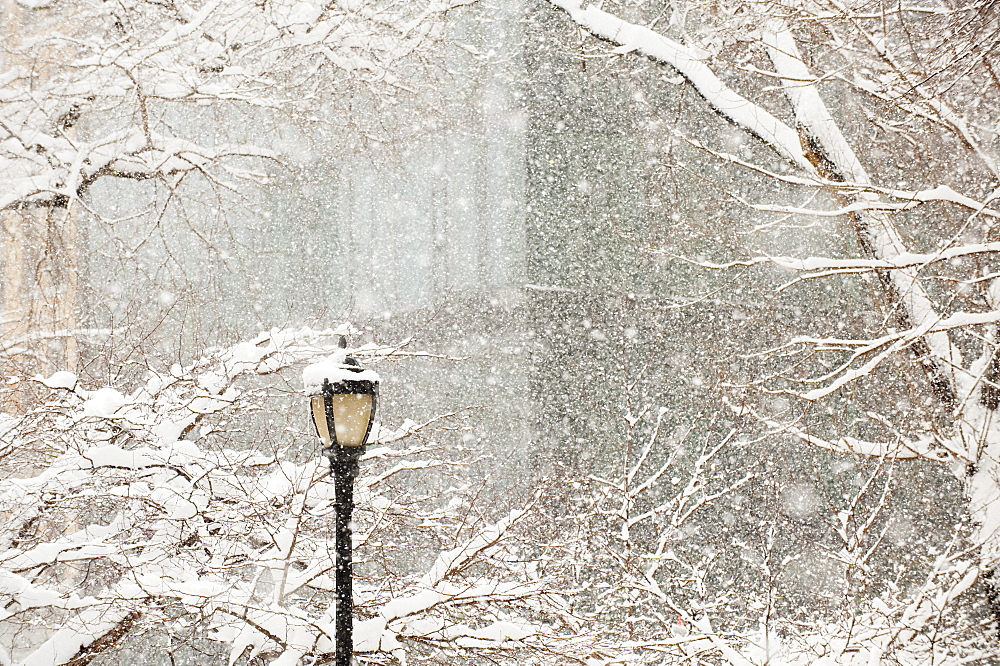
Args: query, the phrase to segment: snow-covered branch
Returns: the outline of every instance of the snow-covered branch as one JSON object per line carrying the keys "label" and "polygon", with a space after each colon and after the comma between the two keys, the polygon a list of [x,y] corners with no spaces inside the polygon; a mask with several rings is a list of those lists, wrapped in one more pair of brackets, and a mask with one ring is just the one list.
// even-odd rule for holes
{"label": "snow-covered branch", "polygon": [[622,52],[636,51],[667,64],[689,81],[717,112],[761,139],[792,164],[808,169],[809,165],[801,153],[797,133],[769,112],[736,92],[722,81],[706,63],[707,53],[672,40],[648,28],[625,21],[591,4],[584,8],[582,0],[550,0],[552,4],[564,10],[574,21],[593,35],[620,45]]}
{"label": "snow-covered branch", "polygon": [[[173,182],[180,173],[227,171],[221,164],[238,157],[275,158],[275,146],[226,147],[225,140],[182,129],[200,125],[199,121],[176,122],[178,118],[194,118],[199,108],[209,107],[228,117],[233,126],[258,123],[266,111],[304,109],[315,122],[350,91],[384,100],[421,85],[421,76],[409,64],[422,59],[440,36],[442,18],[451,4],[430,0],[405,4],[367,0],[345,7],[285,0],[267,6],[225,1],[203,3],[197,10],[159,3],[135,3],[119,6],[82,5],[74,17],[64,17],[60,6],[37,8],[37,18],[4,38],[6,70],[0,84],[0,100],[6,109],[0,127],[0,166],[8,184],[0,198],[0,210],[66,206],[70,200],[84,195],[90,184],[103,176],[129,180],[163,179]],[[11,20],[16,22],[22,9],[13,7]],[[33,63],[39,56],[47,61],[40,69]]]}
{"label": "snow-covered branch", "polygon": [[722,263],[687,260],[695,265],[714,270],[725,270],[737,267],[747,267],[765,264],[771,264],[780,268],[799,271],[820,276],[826,276],[839,273],[854,273],[867,271],[890,270],[909,268],[921,268],[941,262],[969,256],[984,255],[1000,252],[1000,243],[992,242],[947,247],[932,253],[901,253],[885,259],[878,258],[862,259],[819,257],[810,257],[802,258],[775,256],[754,257],[749,259]]}

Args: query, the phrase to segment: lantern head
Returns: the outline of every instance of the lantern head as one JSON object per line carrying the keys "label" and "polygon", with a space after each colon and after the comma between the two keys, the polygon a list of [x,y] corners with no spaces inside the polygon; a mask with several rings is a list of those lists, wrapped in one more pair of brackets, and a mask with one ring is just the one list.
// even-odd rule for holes
{"label": "lantern head", "polygon": [[348,364],[341,365],[322,379],[320,390],[310,395],[311,413],[315,428],[326,449],[345,447],[355,450],[359,455],[370,432],[375,416],[379,383],[377,375],[373,372],[364,370],[352,359],[346,359]]}

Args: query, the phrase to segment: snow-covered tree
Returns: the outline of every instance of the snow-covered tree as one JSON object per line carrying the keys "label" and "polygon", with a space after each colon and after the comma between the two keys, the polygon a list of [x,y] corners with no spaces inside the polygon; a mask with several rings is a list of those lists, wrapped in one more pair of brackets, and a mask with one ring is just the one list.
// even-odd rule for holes
{"label": "snow-covered tree", "polygon": [[[134,180],[160,179],[176,188],[187,175],[212,172],[222,188],[229,178],[253,178],[258,174],[235,165],[235,157],[274,157],[275,151],[253,145],[222,143],[217,136],[205,136],[204,127],[185,122],[185,109],[211,108],[222,114],[216,124],[231,125],[232,134],[251,137],[253,129],[269,129],[265,124],[246,131],[240,107],[269,110],[349,128],[363,136],[359,122],[386,122],[370,111],[391,109],[395,92],[423,82],[416,64],[442,27],[436,19],[452,5],[439,2],[400,3],[359,1],[341,3],[285,2],[257,4],[215,2],[199,3],[109,2],[12,3],[3,34],[4,169],[11,181],[0,204],[3,210],[75,206],[101,177]],[[351,104],[375,104],[364,113],[351,112]]]}
{"label": "snow-covered tree", "polygon": [[[571,609],[600,637],[607,663],[660,664],[698,658],[721,664],[866,664],[877,658],[908,664],[953,663],[989,658],[991,653],[977,637],[975,613],[965,613],[958,596],[976,579],[962,543],[962,528],[947,519],[948,509],[905,496],[910,487],[932,488],[945,474],[923,480],[926,471],[889,458],[829,461],[824,451],[804,449],[786,434],[737,419],[710,394],[700,402],[703,412],[692,418],[685,410],[691,394],[665,380],[661,354],[642,354],[641,343],[632,338],[603,373],[593,367],[590,385],[601,385],[600,394],[580,387],[578,401],[589,403],[589,412],[607,412],[602,438],[589,446],[600,451],[588,474],[573,476],[584,465],[565,465],[554,470],[557,483],[542,497],[545,514],[538,555],[545,578],[572,592]],[[928,506],[944,520],[912,516]],[[596,402],[605,393],[613,393],[617,399]],[[910,540],[909,531],[921,531],[921,538]],[[633,366],[629,356],[645,359]]]}
{"label": "snow-covered tree", "polygon": [[[453,3],[436,1],[404,3],[387,1],[171,2],[69,0],[56,2],[5,2],[0,37],[0,170],[6,184],[0,202],[3,225],[3,353],[8,371],[26,376],[79,367],[80,312],[88,293],[80,281],[91,253],[103,253],[103,237],[118,262],[142,261],[143,253],[160,240],[176,258],[189,254],[192,246],[228,260],[227,240],[264,184],[303,166],[297,153],[310,148],[309,133],[333,155],[385,140],[391,131],[413,132],[414,97],[432,76],[432,53]],[[142,264],[145,274],[159,269]]]}
{"label": "snow-covered tree", "polygon": [[[0,423],[3,476],[0,499],[4,522],[0,552],[0,662],[7,664],[59,664],[114,663],[140,653],[207,662],[292,664],[329,661],[333,652],[334,489],[312,433],[304,432],[308,420],[297,369],[334,351],[338,337],[329,331],[275,329],[238,345],[212,350],[195,363],[150,373],[137,387],[89,387],[67,371],[32,378],[49,396],[22,415],[4,414]],[[462,427],[458,415],[444,415],[429,422],[377,427],[361,465],[355,517],[355,648],[361,663],[394,664],[524,660],[553,664],[579,661],[598,644],[571,614],[567,601],[524,554],[533,546],[523,525],[538,520],[531,505],[493,517],[475,500],[480,488],[462,473],[469,461],[443,450],[435,440],[435,429]],[[370,345],[354,354],[376,365],[407,351]]]}
{"label": "snow-covered tree", "polygon": [[[728,236],[699,231],[715,244],[716,252],[688,252],[675,245],[662,248],[664,255],[726,276],[709,294],[725,293],[725,282],[754,283],[762,301],[740,305],[744,326],[739,369],[725,378],[736,395],[730,408],[746,422],[830,451],[873,457],[882,464],[919,458],[947,465],[962,485],[975,529],[967,545],[939,558],[910,603],[888,608],[883,599],[867,611],[884,618],[881,628],[871,628],[865,648],[877,655],[925,631],[931,618],[956,613],[956,599],[996,569],[1000,552],[1000,439],[995,418],[1000,361],[997,352],[996,240],[997,150],[1000,86],[989,52],[997,43],[1000,25],[992,3],[843,3],[835,0],[787,3],[614,2],[597,5],[573,0],[551,0],[578,27],[612,46],[590,48],[586,57],[645,58],[664,68],[670,85],[689,86],[699,97],[660,122],[663,152],[714,190],[717,207],[740,205],[746,219]],[[839,515],[847,532],[864,528],[868,519],[846,505]],[[664,112],[652,90],[633,99],[651,114]],[[828,312],[831,288],[850,295]],[[715,114],[734,127],[683,116]],[[674,228],[684,228],[683,209]]]}

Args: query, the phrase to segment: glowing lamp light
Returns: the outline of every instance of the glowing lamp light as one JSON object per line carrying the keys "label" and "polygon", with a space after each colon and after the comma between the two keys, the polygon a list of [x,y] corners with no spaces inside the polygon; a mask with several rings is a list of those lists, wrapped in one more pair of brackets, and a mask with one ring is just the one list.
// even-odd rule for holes
{"label": "glowing lamp light", "polygon": [[362,368],[355,366],[342,366],[341,377],[331,382],[329,378],[324,378],[321,391],[310,396],[313,422],[317,433],[325,448],[340,447],[363,447],[374,423],[378,390],[378,381],[370,379],[353,379],[342,376],[353,371],[359,375],[366,374]]}

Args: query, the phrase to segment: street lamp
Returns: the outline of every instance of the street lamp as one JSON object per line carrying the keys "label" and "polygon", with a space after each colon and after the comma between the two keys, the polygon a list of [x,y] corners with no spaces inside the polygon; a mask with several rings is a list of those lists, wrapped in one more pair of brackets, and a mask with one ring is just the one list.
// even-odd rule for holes
{"label": "street lamp", "polygon": [[[311,413],[316,432],[323,444],[323,455],[328,456],[335,487],[336,517],[336,558],[335,583],[336,589],[335,666],[349,666],[353,652],[352,621],[353,610],[351,520],[354,507],[353,489],[359,468],[359,460],[363,453],[375,416],[379,382],[379,376],[373,371],[362,368],[354,359],[339,351],[330,360],[308,366],[303,373],[304,382],[310,394]],[[345,347],[345,341],[341,337],[340,346]]]}

